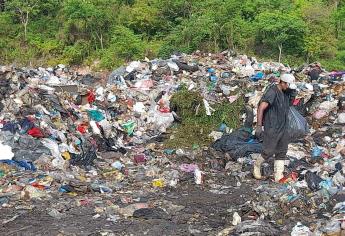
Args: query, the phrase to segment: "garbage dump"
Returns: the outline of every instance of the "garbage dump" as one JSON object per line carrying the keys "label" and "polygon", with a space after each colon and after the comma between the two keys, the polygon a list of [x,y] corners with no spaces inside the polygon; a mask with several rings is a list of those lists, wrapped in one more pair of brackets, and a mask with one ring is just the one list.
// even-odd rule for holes
{"label": "garbage dump", "polygon": [[[341,72],[310,73],[314,64],[297,69],[275,62],[260,62],[244,55],[235,56],[226,51],[218,54],[204,54],[199,52],[189,55],[174,55],[169,59],[134,61],[114,70],[106,79],[89,74],[80,74],[61,64],[53,68],[17,68],[10,66],[0,66],[0,112],[0,197],[2,232],[36,234],[48,229],[51,234],[82,235],[98,233],[102,235],[177,235],[342,235],[345,231],[344,157],[345,153],[345,75]],[[297,93],[289,112],[290,140],[284,176],[277,184],[269,180],[255,180],[251,173],[256,156],[262,151],[262,142],[254,134],[257,106],[266,87],[279,80],[280,73],[293,72],[297,80]]]}

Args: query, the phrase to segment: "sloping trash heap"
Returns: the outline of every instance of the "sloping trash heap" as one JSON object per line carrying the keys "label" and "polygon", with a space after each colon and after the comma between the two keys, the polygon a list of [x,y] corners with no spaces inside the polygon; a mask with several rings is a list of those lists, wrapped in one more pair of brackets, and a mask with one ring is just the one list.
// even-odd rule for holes
{"label": "sloping trash heap", "polygon": [[[212,169],[224,169],[242,181],[259,185],[256,189],[258,196],[266,196],[266,200],[258,199],[256,209],[259,219],[274,218],[274,207],[278,206],[289,214],[305,211],[312,215],[324,213],[324,220],[316,220],[307,226],[299,222],[292,230],[291,235],[311,235],[316,232],[325,233],[338,232],[345,227],[345,195],[342,188],[345,183],[343,158],[345,154],[345,92],[344,73],[321,71],[318,79],[311,81],[308,72],[314,68],[313,64],[296,69],[274,62],[260,62],[244,55],[237,56],[228,51],[218,54],[204,54],[197,52],[191,55],[174,55],[169,60],[134,61],[113,71],[106,80],[87,74],[79,74],[62,65],[52,68],[16,68],[8,66],[0,66],[0,121],[1,125],[0,140],[0,166],[1,186],[0,203],[6,207],[14,207],[17,200],[48,199],[53,195],[97,193],[110,194],[140,187],[144,190],[151,191],[180,185],[179,179],[186,174],[193,176],[196,185],[207,187],[206,175]],[[288,170],[280,185],[264,182],[259,183],[251,177],[250,170],[257,154],[261,152],[261,144],[252,134],[253,124],[258,103],[266,86],[275,81],[282,72],[294,72],[297,79],[298,94],[293,103],[297,111],[307,119],[310,131],[307,136],[295,141],[289,145],[287,166]],[[212,117],[214,104],[226,100],[231,103],[242,97],[247,105],[242,116],[233,119],[243,119],[243,127],[235,131],[221,123],[220,128],[209,134],[216,142],[210,147],[197,147],[193,150],[177,149],[165,149],[158,139],[182,118],[170,108],[170,97],[180,90],[182,85],[191,91],[198,91],[203,97],[203,106],[207,115]],[[107,217],[115,222],[120,217],[131,217],[137,210],[152,207],[142,202],[126,206],[117,206]],[[257,225],[259,221],[239,221],[229,232],[244,233],[256,228],[248,225]],[[187,156],[195,163],[178,163],[174,158]],[[202,151],[208,153],[206,158],[202,157]],[[277,232],[270,225],[270,232]],[[56,211],[51,212],[57,217]]]}

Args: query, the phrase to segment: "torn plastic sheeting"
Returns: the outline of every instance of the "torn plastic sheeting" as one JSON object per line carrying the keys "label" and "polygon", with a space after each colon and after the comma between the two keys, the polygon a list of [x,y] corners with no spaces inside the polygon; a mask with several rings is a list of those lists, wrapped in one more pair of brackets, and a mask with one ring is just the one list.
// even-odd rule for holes
{"label": "torn plastic sheeting", "polygon": [[345,183],[345,178],[341,173],[339,170],[333,177],[332,179],[333,183],[337,186],[343,186]]}
{"label": "torn plastic sheeting", "polygon": [[339,114],[338,115],[338,119],[337,117],[336,123],[341,124],[345,124],[345,113],[341,113]]}
{"label": "torn plastic sheeting", "polygon": [[220,89],[221,89],[224,95],[229,96],[230,95],[231,87],[226,85],[220,85]]}
{"label": "torn plastic sheeting", "polygon": [[308,227],[303,225],[302,223],[298,222],[293,228],[291,234],[291,236],[312,236],[312,233]]}
{"label": "torn plastic sheeting", "polygon": [[166,129],[171,126],[174,121],[174,118],[172,113],[164,113],[157,111],[154,114],[152,122],[159,131],[164,132],[165,132]]}
{"label": "torn plastic sheeting", "polygon": [[254,75],[251,77],[251,80],[255,82],[256,82],[264,78],[265,74],[264,73],[260,71],[261,72],[258,72]]}
{"label": "torn plastic sheeting", "polygon": [[318,120],[323,118],[329,115],[329,113],[327,111],[323,110],[316,110],[318,111],[314,112],[313,117],[314,118]]}
{"label": "torn plastic sheeting", "polygon": [[215,111],[209,104],[207,100],[205,99],[203,99],[203,101],[206,112],[207,115],[209,116],[213,115],[210,113],[213,111]]}
{"label": "torn plastic sheeting", "polygon": [[181,164],[179,168],[182,171],[188,173],[194,173],[195,170],[198,169],[198,165],[196,164]]}
{"label": "torn plastic sheeting", "polygon": [[34,164],[30,161],[22,160],[23,161],[7,160],[0,160],[0,163],[4,163],[10,165],[14,165],[19,168],[26,170],[36,171],[36,168]]}
{"label": "torn plastic sheeting", "polygon": [[84,124],[80,124],[77,126],[77,130],[81,133],[84,134],[87,132],[88,126],[87,124],[83,123]]}
{"label": "torn plastic sheeting", "polygon": [[235,96],[229,96],[228,99],[230,103],[230,104],[234,102],[238,99],[238,95],[233,95]]}
{"label": "torn plastic sheeting", "polygon": [[2,128],[2,131],[8,131],[12,133],[13,134],[15,134],[19,129],[18,124],[15,122],[8,122],[4,124]]}
{"label": "torn plastic sheeting", "polygon": [[27,134],[33,137],[39,138],[43,138],[44,136],[43,132],[40,128],[36,127],[33,128],[29,130],[28,130]]}
{"label": "torn plastic sheeting", "polygon": [[149,79],[144,79],[137,81],[134,86],[136,88],[142,90],[150,90],[151,87],[153,87],[153,80]]}
{"label": "torn plastic sheeting", "polygon": [[104,137],[109,138],[111,136],[112,130],[112,123],[111,123],[106,119],[103,120],[99,122],[98,121],[98,126],[101,131],[101,133]]}
{"label": "torn plastic sheeting", "polygon": [[319,184],[319,185],[321,189],[321,191],[326,198],[329,199],[330,197],[331,196],[337,193],[338,192],[338,188],[337,187],[333,185],[333,183],[332,179],[328,179],[321,181]]}
{"label": "torn plastic sheeting", "polygon": [[12,148],[10,147],[11,146],[5,145],[0,142],[0,160],[10,160],[14,157],[14,153],[12,152]]}
{"label": "torn plastic sheeting", "polygon": [[116,169],[121,170],[124,166],[120,161],[116,161],[112,163],[111,166]]}
{"label": "torn plastic sheeting", "polygon": [[92,165],[94,160],[97,158],[96,150],[93,149],[95,148],[90,147],[92,148],[88,148],[85,152],[83,147],[82,152],[81,154],[71,154],[72,159],[70,161],[71,164],[74,165],[86,167]]}
{"label": "torn plastic sheeting", "polygon": [[171,61],[175,62],[179,69],[190,72],[194,72],[199,70],[199,67],[196,65],[189,65],[185,63],[181,62],[177,60],[173,60]]}
{"label": "torn plastic sheeting", "polygon": [[21,128],[21,129],[20,133],[23,134],[27,133],[28,131],[29,130],[33,128],[34,128],[34,124],[30,119],[26,118],[22,119],[19,123],[19,124]]}
{"label": "torn plastic sheeting", "polygon": [[310,171],[308,171],[305,175],[305,179],[310,190],[315,191],[319,190],[321,188],[320,185],[320,183],[324,180],[316,174]]}
{"label": "torn plastic sheeting", "polygon": [[96,94],[92,91],[88,91],[87,98],[88,103],[90,103],[90,104],[94,102],[96,98],[95,95]]}
{"label": "torn plastic sheeting", "polygon": [[101,120],[105,119],[104,115],[102,114],[103,113],[97,110],[89,110],[87,111],[89,116],[91,120],[98,122],[103,121]]}
{"label": "torn plastic sheeting", "polygon": [[312,156],[313,158],[320,157],[322,155],[323,151],[320,147],[317,146],[313,148],[312,151]]}
{"label": "torn plastic sheeting", "polygon": [[241,75],[246,77],[250,77],[254,75],[255,73],[255,72],[254,68],[250,65],[246,65],[246,67],[241,70]]}
{"label": "torn plastic sheeting", "polygon": [[276,229],[272,226],[271,225],[260,220],[255,221],[253,220],[245,220],[247,221],[243,221],[236,226],[233,235],[258,235],[273,236],[280,235],[277,229]]}
{"label": "torn plastic sheeting", "polygon": [[58,144],[54,141],[50,139],[46,138],[45,138],[41,140],[42,144],[50,150],[53,157],[58,158],[62,157],[61,156],[59,149],[59,148]]}
{"label": "torn plastic sheeting", "polygon": [[61,84],[61,82],[59,78],[55,76],[50,76],[48,80],[46,82],[47,84],[52,85],[57,85]]}
{"label": "torn plastic sheeting", "polygon": [[319,230],[327,235],[341,235],[342,229],[341,230],[341,225],[340,221],[336,220],[332,220],[329,222],[327,222],[327,224],[319,229]]}
{"label": "torn plastic sheeting", "polygon": [[90,125],[92,129],[92,132],[97,135],[100,135],[101,133],[101,131],[98,126],[96,122],[94,121],[90,121]]}
{"label": "torn plastic sheeting", "polygon": [[130,73],[136,70],[140,67],[141,63],[140,61],[132,61],[126,68],[126,72]]}
{"label": "torn plastic sheeting", "polygon": [[126,131],[128,135],[132,135],[134,132],[135,127],[136,129],[136,123],[133,121],[129,121],[123,124],[122,125],[123,129],[126,130]]}
{"label": "torn plastic sheeting", "polygon": [[321,103],[318,107],[320,110],[325,110],[325,111],[329,112],[336,108],[337,106],[338,100],[333,100],[335,101],[325,101]]}
{"label": "torn plastic sheeting", "polygon": [[176,72],[179,71],[179,67],[178,66],[175,62],[171,61],[168,61],[167,64],[171,70]]}
{"label": "torn plastic sheeting", "polygon": [[100,101],[104,101],[104,95],[105,91],[103,87],[98,87],[95,92],[96,96],[96,100]]}
{"label": "torn plastic sheeting", "polygon": [[140,113],[144,113],[145,111],[145,105],[141,102],[137,102],[133,107],[133,111]]}
{"label": "torn plastic sheeting", "polygon": [[[228,134],[224,135],[219,139],[212,144],[212,148],[213,148],[218,151],[229,153],[232,158],[237,159],[253,153],[261,153],[262,149],[262,145],[258,140],[254,140],[250,137],[252,137],[251,133],[245,130],[241,129],[240,129]],[[250,142],[247,141],[252,141]]]}
{"label": "torn plastic sheeting", "polygon": [[136,165],[145,164],[147,160],[146,156],[144,155],[146,154],[138,154],[134,156],[134,162]]}
{"label": "torn plastic sheeting", "polygon": [[127,88],[127,85],[124,79],[124,77],[126,73],[126,68],[123,66],[122,66],[115,70],[109,75],[107,83],[110,84],[115,84],[119,86],[119,87],[123,89]]}
{"label": "torn plastic sheeting", "polygon": [[113,103],[116,102],[117,98],[116,95],[115,95],[111,92],[110,92],[107,97],[108,101]]}
{"label": "torn plastic sheeting", "polygon": [[213,131],[207,136],[214,139],[212,140],[215,141],[221,138],[223,134],[222,132]]}

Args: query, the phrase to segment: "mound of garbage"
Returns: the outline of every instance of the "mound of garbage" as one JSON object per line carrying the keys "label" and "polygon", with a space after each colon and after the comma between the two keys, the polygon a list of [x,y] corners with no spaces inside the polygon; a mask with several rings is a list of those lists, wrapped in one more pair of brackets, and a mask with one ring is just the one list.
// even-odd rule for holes
{"label": "mound of garbage", "polygon": [[[275,235],[279,232],[289,232],[293,235],[339,235],[345,228],[344,168],[345,146],[345,72],[326,72],[318,63],[296,68],[274,62],[259,62],[254,58],[225,52],[217,54],[204,54],[199,52],[189,55],[174,55],[169,59],[134,61],[113,71],[106,80],[91,74],[80,74],[62,65],[51,68],[17,68],[10,66],[0,66],[0,125],[0,200],[1,208],[17,208],[19,203],[32,206],[47,199],[57,204],[66,198],[77,198],[75,207],[83,206],[85,199],[119,197],[121,202],[104,203],[94,218],[104,216],[106,220],[115,223],[128,218],[157,219],[169,219],[169,215],[178,215],[185,207],[157,198],[152,205],[146,200],[144,192],[152,194],[177,191],[188,186],[226,198],[231,191],[242,191],[246,197],[246,188],[252,188],[246,205],[234,205],[224,211],[230,215],[222,225],[214,225],[202,230],[217,232],[222,235]],[[266,87],[275,82],[283,72],[293,72],[297,80],[297,95],[293,102],[295,115],[305,117],[308,135],[293,140],[289,147],[286,165],[288,170],[279,185],[268,181],[257,181],[252,178],[251,169],[257,155],[262,149],[260,141],[253,134],[257,106]],[[52,207],[47,214],[57,219],[66,218],[66,210]],[[219,178],[232,179],[235,184],[226,186]],[[198,230],[189,228],[189,234],[198,234]]]}

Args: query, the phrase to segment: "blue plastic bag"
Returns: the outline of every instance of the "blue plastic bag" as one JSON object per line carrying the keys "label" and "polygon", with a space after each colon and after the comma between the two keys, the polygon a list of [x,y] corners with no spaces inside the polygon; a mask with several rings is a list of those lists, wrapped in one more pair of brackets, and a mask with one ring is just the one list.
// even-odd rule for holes
{"label": "blue plastic bag", "polygon": [[23,161],[7,160],[1,160],[0,162],[3,163],[5,163],[9,165],[14,165],[19,168],[26,170],[36,171],[37,170],[33,163],[31,161],[21,160]]}
{"label": "blue plastic bag", "polygon": [[88,114],[92,121],[93,120],[97,122],[99,122],[105,119],[104,115],[99,111],[97,110],[88,110]]}

